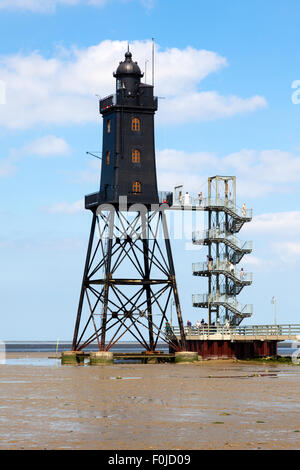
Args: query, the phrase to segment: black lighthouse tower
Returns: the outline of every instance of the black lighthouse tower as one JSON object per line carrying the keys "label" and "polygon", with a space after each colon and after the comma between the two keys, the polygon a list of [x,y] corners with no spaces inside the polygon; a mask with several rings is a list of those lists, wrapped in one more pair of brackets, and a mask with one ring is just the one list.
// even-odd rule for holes
{"label": "black lighthouse tower", "polygon": [[[93,216],[72,347],[73,351],[80,351],[92,343],[98,342],[99,351],[107,351],[121,339],[135,339],[148,352],[155,351],[158,343],[163,341],[169,342],[177,350],[185,348],[185,338],[170,242],[165,214],[166,202],[171,202],[166,195],[160,197],[157,186],[154,134],[154,115],[157,109],[157,99],[153,94],[153,86],[140,82],[143,75],[137,63],[132,60],[132,54],[128,50],[125,55],[125,60],[121,62],[113,75],[116,79],[116,93],[100,100],[100,112],[103,117],[103,141],[101,179],[99,191],[85,197],[85,208],[92,211]],[[176,324],[180,332],[180,340],[172,334],[172,324],[170,329],[168,316],[173,306],[176,310]]]}
{"label": "black lighthouse tower", "polygon": [[120,196],[127,196],[128,203],[140,203],[149,205],[158,203],[158,197],[156,175],[154,137],[154,114],[157,109],[157,99],[153,95],[153,87],[141,83],[142,74],[138,65],[132,61],[132,54],[128,51],[125,55],[125,61],[121,62],[115,74],[116,80],[116,94],[100,102],[100,111],[103,116],[103,160],[100,191],[100,201],[118,204]]}

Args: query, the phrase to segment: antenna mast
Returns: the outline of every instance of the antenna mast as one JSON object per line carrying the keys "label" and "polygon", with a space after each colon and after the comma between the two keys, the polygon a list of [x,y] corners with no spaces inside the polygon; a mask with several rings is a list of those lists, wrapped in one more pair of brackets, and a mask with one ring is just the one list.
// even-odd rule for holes
{"label": "antenna mast", "polygon": [[150,60],[145,60],[145,82],[147,85],[147,64],[149,61]]}
{"label": "antenna mast", "polygon": [[152,38],[152,85],[154,88],[154,73],[155,69],[154,64],[155,48],[155,45],[154,38]]}

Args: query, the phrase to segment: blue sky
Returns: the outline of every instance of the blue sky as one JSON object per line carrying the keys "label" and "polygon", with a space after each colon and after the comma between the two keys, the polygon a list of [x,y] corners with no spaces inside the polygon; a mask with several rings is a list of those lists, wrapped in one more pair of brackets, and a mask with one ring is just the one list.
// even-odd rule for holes
{"label": "blue sky", "polygon": [[[299,60],[299,2],[292,0],[226,0],[197,1],[161,0],[0,0],[0,80],[6,84],[6,104],[0,104],[0,257],[1,261],[0,280],[1,340],[23,339],[42,340],[72,337],[90,223],[90,214],[82,210],[83,195],[97,190],[100,169],[98,161],[86,156],[86,150],[101,150],[101,125],[96,95],[104,96],[114,91],[113,73],[123,56],[128,41],[143,71],[145,62],[151,59],[151,37],[156,40],[156,94],[161,97],[156,120],[156,147],[160,190],[169,189],[182,182],[189,191],[205,190],[206,178],[215,174],[232,174],[238,177],[238,201],[254,209],[254,221],[239,234],[240,238],[254,240],[254,252],[244,263],[244,267],[255,274],[255,283],[241,294],[241,302],[254,303],[254,314],[249,323],[272,323],[273,317],[272,295],[278,299],[278,319],[280,323],[300,323],[296,295],[298,286],[300,254],[300,213],[299,209],[300,155],[299,121],[300,107],[292,102],[292,82],[300,79]],[[195,321],[204,315],[191,307],[191,294],[206,292],[206,284],[191,276],[191,263],[204,260],[207,253],[186,250],[184,242],[174,242],[174,255],[185,320]]]}

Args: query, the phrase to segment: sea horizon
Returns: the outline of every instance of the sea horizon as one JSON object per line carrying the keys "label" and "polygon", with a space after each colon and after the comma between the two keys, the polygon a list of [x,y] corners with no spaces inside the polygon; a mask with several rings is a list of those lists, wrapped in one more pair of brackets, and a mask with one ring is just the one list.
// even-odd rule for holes
{"label": "sea horizon", "polygon": [[[53,340],[45,341],[31,340],[33,341],[23,340],[10,340],[8,341],[2,341],[2,343],[5,347],[5,351],[13,353],[40,352],[61,352],[73,349],[72,348],[72,341],[67,340],[58,342]],[[112,347],[111,352],[128,352],[132,351],[137,352],[145,351],[145,348],[135,341],[120,341]],[[294,342],[288,341],[278,342],[278,355],[286,356],[290,356],[294,351],[298,349]],[[95,350],[98,350],[98,345],[95,341],[83,349],[87,352]],[[156,349],[168,352],[168,345],[165,343],[159,342]]]}
{"label": "sea horizon", "polygon": [[[2,341],[2,346],[4,344],[6,352],[51,352],[55,351],[61,352],[73,349],[72,348],[72,341],[59,341],[59,342],[51,340],[49,341],[41,341],[35,340],[33,341],[20,340],[16,341]],[[112,347],[110,351],[117,352],[129,352],[133,350],[137,352],[143,351],[145,348],[141,346],[139,342],[133,341],[120,341]],[[98,345],[96,341],[87,346],[84,350],[88,352],[89,351],[98,350]],[[157,348],[163,350],[168,351],[168,345],[165,343],[158,343]]]}

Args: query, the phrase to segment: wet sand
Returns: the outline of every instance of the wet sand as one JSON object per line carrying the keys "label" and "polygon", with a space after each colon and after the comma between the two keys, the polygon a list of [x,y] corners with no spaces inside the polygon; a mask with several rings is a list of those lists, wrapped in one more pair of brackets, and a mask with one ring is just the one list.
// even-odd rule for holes
{"label": "wet sand", "polygon": [[[30,365],[10,364],[10,359],[21,357],[16,354],[8,354],[9,362],[5,365],[0,365],[0,449],[107,449],[112,450],[169,449],[300,449],[300,367],[281,364],[276,365],[225,361],[210,361],[193,365],[179,364],[123,364],[99,367],[81,366],[60,366],[58,361],[44,361],[43,365]],[[27,358],[46,358],[52,354],[26,354]]]}

